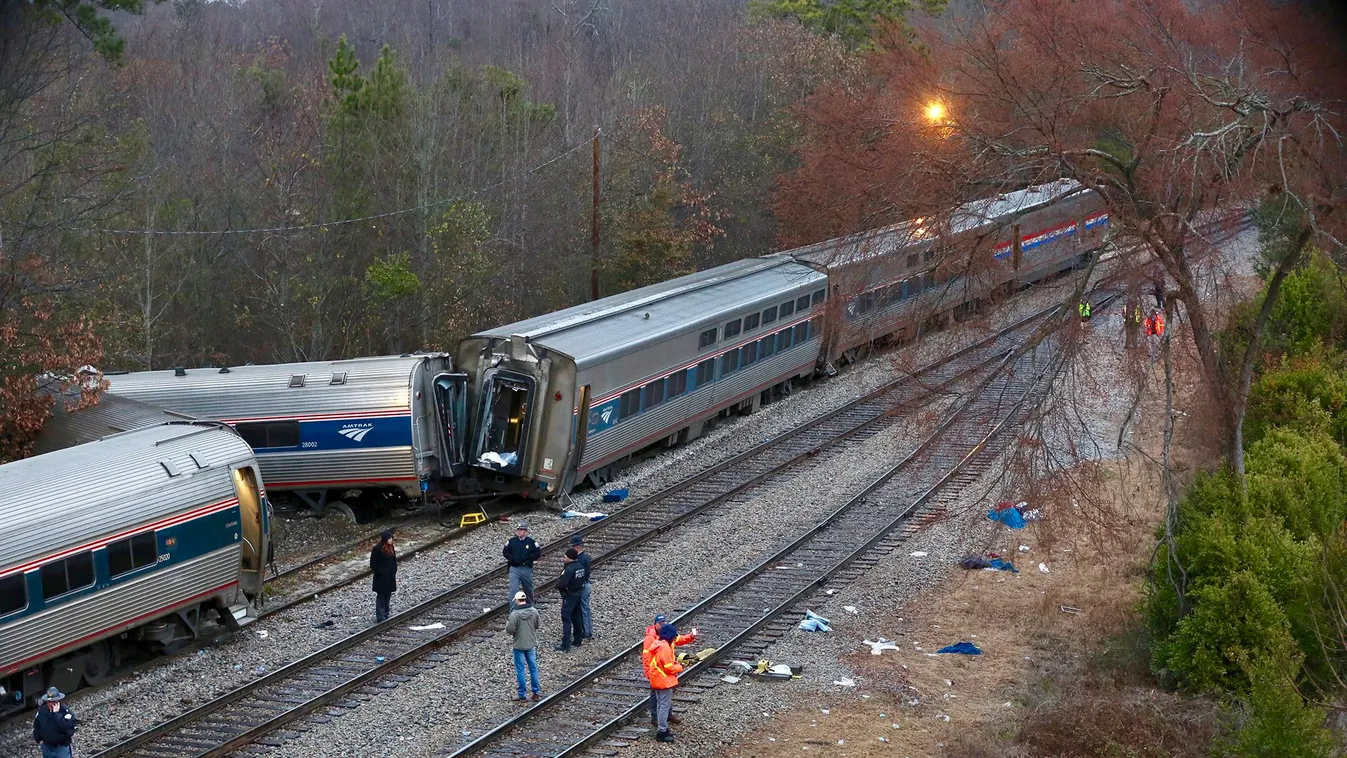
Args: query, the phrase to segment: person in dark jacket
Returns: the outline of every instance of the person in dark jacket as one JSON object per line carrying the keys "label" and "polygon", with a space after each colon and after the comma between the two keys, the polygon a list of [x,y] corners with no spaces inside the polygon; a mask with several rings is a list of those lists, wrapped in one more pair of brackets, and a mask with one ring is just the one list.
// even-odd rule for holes
{"label": "person in dark jacket", "polygon": [[372,549],[370,559],[370,567],[372,571],[373,590],[376,595],[376,622],[382,622],[388,619],[390,615],[391,596],[396,590],[397,561],[392,531],[384,531],[380,536],[380,540]]}
{"label": "person in dark jacket", "polygon": [[33,737],[40,747],[43,758],[72,758],[72,741],[78,722],[63,702],[65,696],[57,687],[51,687],[39,699],[39,710],[35,717],[33,732]]}
{"label": "person in dark jacket", "polygon": [[509,566],[509,583],[511,600],[521,588],[526,594],[530,605],[535,601],[533,567],[535,561],[541,557],[541,548],[528,533],[529,529],[527,523],[520,521],[516,527],[516,534],[507,542],[502,553]]}
{"label": "person in dark jacket", "polygon": [[556,585],[563,598],[562,607],[562,626],[561,641],[555,649],[562,652],[567,652],[573,647],[581,647],[583,635],[583,619],[580,602],[587,572],[583,563],[578,560],[578,554],[574,548],[566,550],[563,572]]}
{"label": "person in dark jacket", "polygon": [[591,565],[591,559],[585,549],[585,543],[582,536],[576,535],[571,540],[572,547],[578,554],[577,560],[582,563],[585,574],[585,579],[580,601],[583,620],[583,639],[591,639],[593,636],[592,617],[590,603],[592,574]]}

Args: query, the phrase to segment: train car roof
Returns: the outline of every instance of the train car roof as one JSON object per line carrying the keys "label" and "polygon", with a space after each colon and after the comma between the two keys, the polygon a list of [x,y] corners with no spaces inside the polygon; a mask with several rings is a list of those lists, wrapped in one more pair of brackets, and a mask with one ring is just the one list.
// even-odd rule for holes
{"label": "train car roof", "polygon": [[107,393],[100,393],[94,405],[72,411],[67,408],[78,400],[78,390],[63,392],[47,391],[53,397],[52,414],[38,434],[34,444],[34,454],[39,455],[98,440],[110,435],[174,421],[193,420],[190,416],[170,411],[134,400]]}
{"label": "train car roof", "polygon": [[[921,218],[847,236],[831,239],[778,253],[819,267],[840,266],[890,254],[900,249],[927,245],[934,235]],[[941,222],[941,231],[948,234],[958,234],[984,228],[992,232],[1011,219],[1046,206],[1084,189],[1078,182],[1068,179],[1059,180],[963,204]]]}
{"label": "train car roof", "polygon": [[683,333],[737,314],[759,302],[766,302],[795,287],[824,281],[823,274],[787,258],[770,257],[746,259],[482,332],[472,336],[478,339],[501,339],[523,334],[529,342],[572,357],[580,367],[600,363],[618,353],[631,351],[674,334]]}
{"label": "train car roof", "polygon": [[235,432],[220,424],[197,422],[175,422],[117,434],[92,442],[0,466],[0,523],[5,524],[7,539],[0,541],[0,572],[78,544],[116,535],[205,505],[235,498],[230,467],[255,463],[252,450]]}
{"label": "train car roof", "polygon": [[181,377],[175,369],[106,375],[109,393],[201,418],[236,421],[254,418],[287,417],[310,414],[409,408],[412,372],[429,361],[448,360],[448,353],[437,353],[361,358],[348,360],[186,369]]}

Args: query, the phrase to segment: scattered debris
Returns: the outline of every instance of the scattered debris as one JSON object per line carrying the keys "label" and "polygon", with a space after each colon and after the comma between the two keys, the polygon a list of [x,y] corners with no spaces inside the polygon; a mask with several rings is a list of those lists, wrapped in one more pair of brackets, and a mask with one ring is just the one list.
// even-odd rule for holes
{"label": "scattered debris", "polygon": [[848,677],[842,677],[841,679],[834,680],[832,684],[845,687],[855,687],[856,685],[855,681]]}
{"label": "scattered debris", "polygon": [[989,556],[971,555],[964,556],[958,563],[959,567],[969,570],[985,569],[1009,571],[1013,573],[1019,573],[1012,563],[1001,558],[995,554],[989,554]]}
{"label": "scattered debris", "polygon": [[1080,613],[1081,609],[1077,607],[1063,605],[1059,607],[1060,612],[1074,615]]}
{"label": "scattered debris", "polygon": [[1039,509],[1033,509],[1022,513],[1022,516],[1025,521],[1030,522],[1039,521],[1045,519],[1045,514]]}
{"label": "scattered debris", "polygon": [[517,454],[513,452],[507,454],[503,456],[494,451],[488,451],[479,457],[478,463],[492,466],[502,469],[514,465],[517,460]]}
{"label": "scattered debris", "polygon": [[849,613],[854,614],[858,614],[857,607],[848,605],[849,606],[844,606],[844,610]]}
{"label": "scattered debris", "polygon": [[937,654],[952,654],[981,655],[982,651],[973,643],[964,641],[947,646],[939,650]]}
{"label": "scattered debris", "polygon": [[615,489],[603,494],[602,499],[604,503],[616,503],[624,501],[629,495],[629,490],[625,488],[620,489]]}
{"label": "scattered debris", "polygon": [[831,596],[835,594],[837,590],[833,589],[829,589],[825,590],[825,595]]}
{"label": "scattered debris", "polygon": [[600,512],[591,512],[569,511],[570,510],[561,512],[562,519],[578,518],[584,518],[593,521],[598,521],[607,517],[608,514]]}
{"label": "scattered debris", "polygon": [[951,721],[951,717],[947,715],[942,713],[936,715],[936,718],[943,721],[947,723]]}
{"label": "scattered debris", "polygon": [[432,624],[415,626],[410,626],[409,629],[413,631],[425,631],[443,629],[446,627],[442,622],[437,622]]}
{"label": "scattered debris", "polygon": [[830,710],[829,709],[820,707],[820,712],[826,715],[830,714]]}
{"label": "scattered debris", "polygon": [[1044,574],[1049,574],[1050,572],[1048,566],[1044,563],[1039,563],[1038,566],[1039,571]]}
{"label": "scattered debris", "polygon": [[737,684],[741,679],[741,677],[727,674],[721,677],[720,680],[730,684]]}
{"label": "scattered debris", "polygon": [[257,630],[257,636],[261,639],[268,639],[268,630]]}
{"label": "scattered debris", "polygon": [[1025,525],[1025,521],[1019,508],[1008,501],[1004,501],[988,512],[987,517],[992,520],[997,521],[1012,529],[1022,529]]}
{"label": "scattered debris", "polygon": [[868,639],[864,640],[863,644],[869,645],[871,648],[872,655],[881,655],[883,650],[889,650],[900,651],[898,645],[882,637],[877,641],[872,641]]}
{"label": "scattered debris", "polygon": [[1019,552],[1028,552],[1032,549],[1029,546],[1025,545],[1021,545],[1017,548]]}
{"label": "scattered debris", "polygon": [[922,551],[915,551],[908,554],[912,557],[926,557],[929,553]]}
{"label": "scattered debris", "polygon": [[817,632],[831,632],[829,620],[816,614],[810,610],[807,610],[806,617],[800,623],[798,628],[806,631]]}

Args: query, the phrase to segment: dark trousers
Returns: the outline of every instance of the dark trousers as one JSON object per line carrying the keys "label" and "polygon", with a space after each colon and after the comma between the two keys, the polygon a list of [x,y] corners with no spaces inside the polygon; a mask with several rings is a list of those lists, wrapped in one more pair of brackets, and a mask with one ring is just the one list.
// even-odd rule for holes
{"label": "dark trousers", "polygon": [[392,593],[384,593],[380,592],[376,594],[376,622],[383,622],[389,618]]}
{"label": "dark trousers", "polygon": [[584,632],[584,624],[580,592],[564,594],[561,611],[562,615],[562,623],[561,642],[562,646],[567,648],[581,645]]}

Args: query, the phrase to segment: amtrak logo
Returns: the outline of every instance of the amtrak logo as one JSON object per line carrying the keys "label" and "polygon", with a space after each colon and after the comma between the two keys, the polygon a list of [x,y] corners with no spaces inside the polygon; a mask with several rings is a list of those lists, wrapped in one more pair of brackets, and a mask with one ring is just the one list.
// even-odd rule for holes
{"label": "amtrak logo", "polygon": [[354,424],[345,426],[338,431],[339,434],[355,442],[361,442],[372,429],[372,424]]}
{"label": "amtrak logo", "polygon": [[603,410],[600,416],[601,419],[604,424],[610,423],[613,411],[613,407],[610,405]]}

